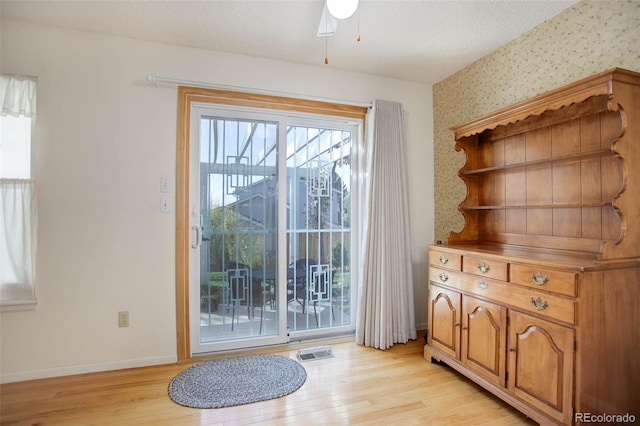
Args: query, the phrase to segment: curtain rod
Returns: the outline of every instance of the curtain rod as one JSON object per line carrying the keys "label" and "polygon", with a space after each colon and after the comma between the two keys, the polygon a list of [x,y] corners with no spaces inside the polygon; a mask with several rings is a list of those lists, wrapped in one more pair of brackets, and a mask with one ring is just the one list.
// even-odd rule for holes
{"label": "curtain rod", "polygon": [[194,87],[202,87],[241,92],[247,92],[266,95],[279,96],[307,100],[340,104],[352,106],[371,108],[373,104],[370,102],[362,102],[342,100],[310,96],[292,93],[266,90],[236,86],[225,85],[219,84],[186,80],[162,77],[147,74],[146,81],[153,85],[161,84],[178,85]]}

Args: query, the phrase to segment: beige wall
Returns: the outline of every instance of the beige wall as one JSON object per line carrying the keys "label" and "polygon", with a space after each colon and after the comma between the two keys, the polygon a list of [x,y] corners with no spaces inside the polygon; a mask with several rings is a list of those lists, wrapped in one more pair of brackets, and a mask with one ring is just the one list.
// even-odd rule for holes
{"label": "beige wall", "polygon": [[435,240],[445,240],[451,230],[460,231],[465,223],[456,206],[465,199],[466,188],[456,174],[465,162],[464,152],[455,152],[453,134],[448,128],[607,69],[618,67],[640,71],[640,1],[597,1],[587,0],[577,4],[466,68],[437,84],[433,87],[435,182]]}

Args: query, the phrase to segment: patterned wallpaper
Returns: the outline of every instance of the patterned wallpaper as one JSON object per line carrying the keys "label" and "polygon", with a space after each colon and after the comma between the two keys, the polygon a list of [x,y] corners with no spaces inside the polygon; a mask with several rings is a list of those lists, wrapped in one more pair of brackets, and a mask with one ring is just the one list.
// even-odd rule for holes
{"label": "patterned wallpaper", "polygon": [[466,187],[456,175],[465,162],[464,153],[454,151],[455,141],[450,127],[466,122],[491,112],[610,68],[619,67],[640,72],[640,0],[583,0],[506,45],[437,84],[433,87],[434,121],[435,202],[435,239],[444,241],[451,230],[460,231],[465,223],[457,208],[458,204],[466,197]]}

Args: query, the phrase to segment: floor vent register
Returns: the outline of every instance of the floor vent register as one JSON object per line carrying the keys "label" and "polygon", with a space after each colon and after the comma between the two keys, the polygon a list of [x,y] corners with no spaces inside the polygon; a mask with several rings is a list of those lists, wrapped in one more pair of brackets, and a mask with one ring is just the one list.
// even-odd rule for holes
{"label": "floor vent register", "polygon": [[332,347],[328,346],[318,346],[320,347],[315,347],[300,349],[297,354],[297,358],[301,361],[308,361],[321,359],[333,357]]}

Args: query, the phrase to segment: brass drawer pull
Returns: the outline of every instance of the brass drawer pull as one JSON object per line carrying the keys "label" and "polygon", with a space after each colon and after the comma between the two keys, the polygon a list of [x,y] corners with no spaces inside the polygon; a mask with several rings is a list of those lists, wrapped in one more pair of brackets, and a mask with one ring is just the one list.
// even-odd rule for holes
{"label": "brass drawer pull", "polygon": [[441,281],[446,282],[448,279],[449,278],[447,274],[442,272],[442,273],[439,274],[439,279],[440,277]]}
{"label": "brass drawer pull", "polygon": [[447,264],[449,260],[445,255],[441,255],[439,259],[441,264],[445,265],[446,264]]}
{"label": "brass drawer pull", "polygon": [[480,272],[484,274],[488,272],[490,270],[490,266],[487,264],[483,262],[479,264],[478,264],[477,268],[478,268]]}
{"label": "brass drawer pull", "polygon": [[533,282],[537,285],[541,286],[547,283],[549,279],[547,276],[542,275],[541,271],[536,273],[537,274],[531,274],[531,278]]}
{"label": "brass drawer pull", "polygon": [[539,297],[538,296],[535,300],[532,296],[530,299],[531,306],[532,305],[536,310],[540,311],[545,309],[549,306],[548,305],[547,301],[543,300]]}
{"label": "brass drawer pull", "polygon": [[489,284],[483,281],[479,281],[477,284],[477,285],[481,290],[485,290],[488,288]]}

